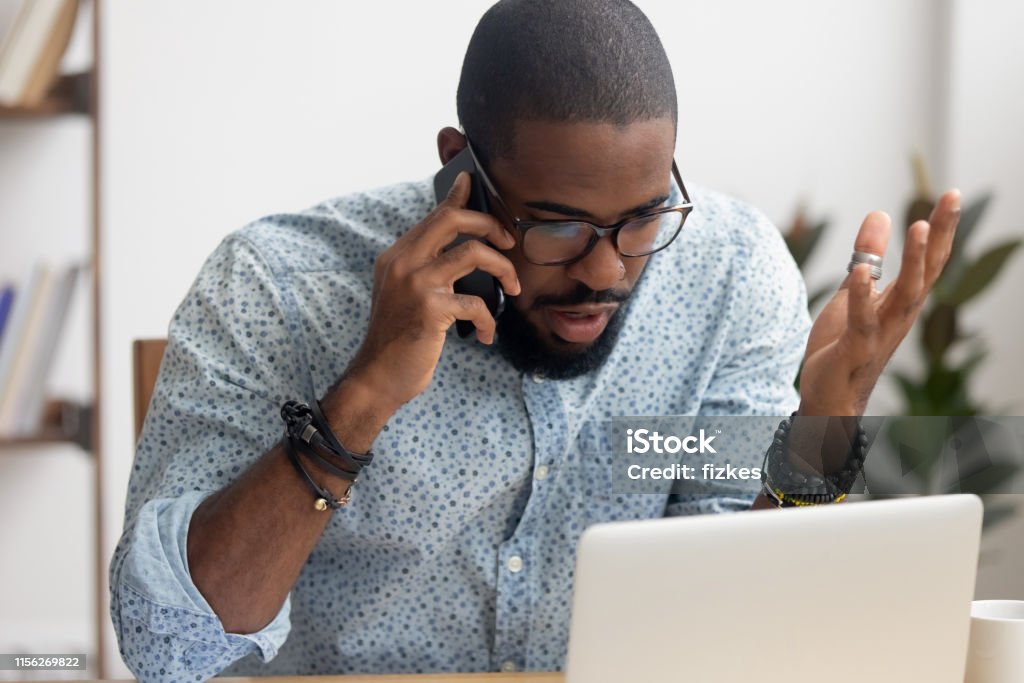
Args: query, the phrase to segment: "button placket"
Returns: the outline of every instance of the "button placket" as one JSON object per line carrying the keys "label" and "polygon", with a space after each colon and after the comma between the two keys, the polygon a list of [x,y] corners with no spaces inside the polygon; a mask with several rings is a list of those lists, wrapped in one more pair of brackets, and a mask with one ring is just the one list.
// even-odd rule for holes
{"label": "button placket", "polygon": [[[529,664],[526,660],[532,600],[531,593],[537,587],[532,583],[538,570],[530,564],[537,558],[532,550],[538,521],[544,518],[546,501],[552,486],[534,486],[520,520],[511,537],[499,548],[497,574],[497,601],[496,626],[492,666],[499,668],[509,661],[521,668]],[[563,405],[555,383],[549,382],[541,375],[524,374],[521,381],[522,393],[531,426],[535,467],[531,476],[535,482],[550,477],[552,459],[559,458],[565,445],[566,420]]]}
{"label": "button placket", "polygon": [[[552,466],[561,459],[567,442],[567,418],[557,383],[549,382],[542,375],[535,374],[523,376],[523,395],[533,432],[534,440],[534,467],[533,478],[535,482],[545,481],[550,477]],[[543,509],[549,495],[550,485],[534,487],[527,508],[527,512],[521,522],[529,524],[537,509]]]}

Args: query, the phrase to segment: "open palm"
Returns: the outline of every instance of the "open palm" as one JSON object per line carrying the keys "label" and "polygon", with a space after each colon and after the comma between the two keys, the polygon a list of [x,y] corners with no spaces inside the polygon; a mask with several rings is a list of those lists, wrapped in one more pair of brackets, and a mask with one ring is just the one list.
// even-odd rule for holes
{"label": "open palm", "polygon": [[[960,194],[952,189],[941,196],[928,220],[915,223],[908,229],[898,276],[881,292],[876,291],[867,264],[860,264],[845,279],[814,322],[809,338],[800,379],[801,415],[862,415],[873,388],[885,365],[911,328],[949,256],[960,213]],[[885,256],[891,232],[891,220],[884,212],[873,212],[866,217],[855,239],[854,250]]]}

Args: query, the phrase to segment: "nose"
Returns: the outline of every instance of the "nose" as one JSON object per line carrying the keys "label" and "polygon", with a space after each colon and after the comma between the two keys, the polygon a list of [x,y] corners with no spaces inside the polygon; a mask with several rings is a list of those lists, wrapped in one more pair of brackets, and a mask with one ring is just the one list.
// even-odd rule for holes
{"label": "nose", "polygon": [[566,272],[569,277],[584,284],[594,291],[602,291],[614,288],[624,278],[624,265],[621,258],[609,235],[600,238],[589,253],[582,259],[568,266]]}

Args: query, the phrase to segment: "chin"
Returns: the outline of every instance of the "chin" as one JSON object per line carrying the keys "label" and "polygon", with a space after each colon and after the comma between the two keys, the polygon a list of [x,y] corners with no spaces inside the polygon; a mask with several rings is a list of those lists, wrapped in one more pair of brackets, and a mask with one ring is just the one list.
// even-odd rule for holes
{"label": "chin", "polygon": [[596,339],[586,342],[568,342],[546,326],[539,326],[514,308],[507,309],[498,321],[497,349],[511,365],[521,372],[541,374],[551,379],[569,379],[589,373],[602,367],[614,349],[625,317],[624,306],[611,316],[603,332]]}

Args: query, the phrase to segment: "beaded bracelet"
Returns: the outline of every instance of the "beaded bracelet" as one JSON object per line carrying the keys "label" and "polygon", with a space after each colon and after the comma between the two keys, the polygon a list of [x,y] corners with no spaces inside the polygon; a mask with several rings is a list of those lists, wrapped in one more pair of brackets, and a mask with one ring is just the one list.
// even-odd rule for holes
{"label": "beaded bracelet", "polygon": [[[868,445],[867,435],[858,420],[857,434],[852,443],[843,469],[832,474],[806,474],[793,468],[785,451],[785,447],[796,411],[790,417],[781,421],[774,435],[773,442],[765,454],[762,490],[781,507],[810,505],[842,501],[848,494],[862,472]],[[784,482],[785,486],[780,486],[778,481]]]}

